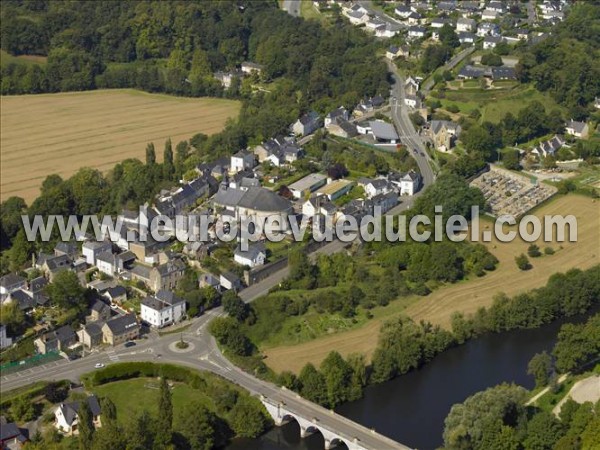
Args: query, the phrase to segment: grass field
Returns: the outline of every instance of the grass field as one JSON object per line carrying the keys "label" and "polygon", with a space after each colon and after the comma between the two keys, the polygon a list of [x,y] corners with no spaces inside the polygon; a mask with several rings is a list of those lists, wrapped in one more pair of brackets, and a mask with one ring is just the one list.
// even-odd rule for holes
{"label": "grass field", "polygon": [[96,168],[105,171],[126,158],[144,158],[146,144],[154,141],[160,161],[164,142],[169,137],[173,140],[173,146],[199,132],[210,134],[220,131],[228,118],[236,117],[241,105],[236,101],[212,98],[193,99],[146,93],[133,90],[100,90],[84,92],[1,97],[0,179],[1,200],[17,194],[29,202],[38,195],[40,184],[47,175],[57,173],[66,178],[84,166]]}
{"label": "grass field", "polygon": [[540,92],[531,86],[527,85],[521,85],[511,88],[512,84],[509,84],[501,89],[497,89],[483,90],[478,88],[479,82],[471,85],[472,81],[466,81],[463,89],[446,91],[446,97],[440,101],[444,107],[453,104],[457,105],[462,113],[467,115],[475,109],[479,109],[482,115],[481,121],[499,122],[505,116],[507,112],[512,112],[515,116],[523,108],[532,102],[537,100],[545,106],[547,113],[555,109],[562,110],[563,108],[559,105],[548,95]]}
{"label": "grass field", "polygon": [[[117,418],[119,422],[126,424],[144,410],[156,417],[158,410],[159,386],[159,381],[151,378],[139,378],[114,382],[99,386],[92,389],[94,393],[99,397],[109,397],[115,404],[117,411]],[[172,389],[172,399],[174,411],[180,410],[183,406],[196,400],[212,410],[214,406],[211,399],[200,391],[180,383],[175,383]],[[175,424],[178,419],[178,415],[175,413],[174,418]]]}
{"label": "grass field", "polygon": [[39,64],[44,65],[47,61],[47,56],[25,55],[13,56],[3,50],[0,50],[0,65],[4,66],[11,63],[22,64]]}
{"label": "grass field", "polygon": [[[474,312],[481,306],[489,306],[498,293],[503,292],[512,296],[544,285],[551,274],[575,268],[585,269],[600,263],[598,232],[600,225],[600,202],[584,196],[570,195],[557,198],[540,207],[535,213],[539,217],[549,214],[574,214],[578,220],[578,243],[538,243],[540,247],[550,246],[557,250],[555,254],[531,259],[532,269],[525,272],[519,270],[514,261],[515,256],[526,252],[528,244],[518,240],[510,243],[491,242],[486,245],[499,260],[498,268],[482,277],[443,287],[426,297],[412,297],[375,310],[375,317],[363,326],[293,346],[281,346],[263,349],[267,364],[276,371],[289,370],[298,372],[306,362],[319,363],[333,348],[344,355],[358,351],[370,356],[376,346],[381,323],[402,311],[416,321],[425,320],[448,327],[453,311]],[[481,222],[481,231],[485,231],[486,222]]]}

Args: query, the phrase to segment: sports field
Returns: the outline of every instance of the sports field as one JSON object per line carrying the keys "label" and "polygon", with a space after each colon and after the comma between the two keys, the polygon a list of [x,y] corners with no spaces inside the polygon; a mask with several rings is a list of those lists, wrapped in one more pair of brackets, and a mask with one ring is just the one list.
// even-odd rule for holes
{"label": "sports field", "polygon": [[0,200],[13,196],[22,196],[29,204],[38,194],[40,184],[47,175],[57,173],[65,179],[84,166],[96,168],[105,171],[126,158],[137,158],[144,160],[146,143],[154,142],[158,159],[161,160],[165,140],[170,136],[174,147],[179,141],[188,139],[193,135],[200,132],[210,135],[219,131],[223,128],[228,118],[236,117],[241,105],[238,101],[210,98],[200,98],[194,99],[147,93],[133,90],[100,90],[96,91],[1,97],[0,180]]}
{"label": "sports field", "polygon": [[[529,259],[534,268],[527,271],[519,271],[514,260],[515,256],[527,252],[528,243],[516,240],[510,243],[491,242],[487,244],[490,250],[500,260],[497,269],[481,278],[477,278],[441,288],[426,297],[415,297],[403,312],[417,321],[424,320],[447,327],[453,311],[474,312],[481,306],[489,306],[497,293],[504,292],[510,296],[543,286],[551,275],[557,272],[564,272],[572,268],[586,269],[600,263],[600,245],[598,234],[600,227],[600,201],[577,195],[568,195],[554,199],[539,208],[535,213],[538,217],[559,214],[563,215],[572,214],[576,216],[578,221],[578,243],[538,243],[542,251],[546,245],[552,247],[557,253]],[[355,352],[359,352],[370,356],[377,343],[380,325],[383,321],[397,313],[393,303],[387,307],[392,314],[377,314],[375,318],[362,327],[313,340],[302,344],[270,348],[263,351],[267,358],[265,362],[276,371],[289,370],[298,372],[306,362],[319,363],[333,348],[344,355]],[[481,232],[485,231],[486,222],[481,223]]]}

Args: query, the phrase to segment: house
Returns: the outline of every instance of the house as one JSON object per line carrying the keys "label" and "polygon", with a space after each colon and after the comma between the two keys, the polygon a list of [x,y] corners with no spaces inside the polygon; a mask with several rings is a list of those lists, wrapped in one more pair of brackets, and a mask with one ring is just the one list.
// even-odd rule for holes
{"label": "house", "polygon": [[35,267],[41,270],[51,282],[56,274],[62,271],[71,269],[71,261],[69,257],[65,255],[61,255],[57,256],[41,253],[40,253],[35,263]]}
{"label": "house", "polygon": [[0,278],[0,299],[2,302],[7,298],[9,294],[17,290],[27,287],[27,280],[20,276],[12,273],[4,276]]}
{"label": "house", "polygon": [[221,274],[219,279],[220,285],[223,289],[230,290],[239,291],[242,287],[242,283],[240,279],[236,275],[231,272],[227,271],[227,272]]}
{"label": "house", "polygon": [[34,343],[38,353],[43,354],[50,352],[56,352],[63,351],[77,342],[77,336],[70,325],[66,325],[49,332],[36,339]]}
{"label": "house", "polygon": [[199,287],[202,288],[207,287],[211,287],[217,290],[220,290],[221,285],[218,277],[215,276],[209,273],[202,273],[199,277]]}
{"label": "house", "polygon": [[486,36],[483,41],[483,49],[486,50],[495,48],[497,45],[503,41],[503,38],[499,36]]}
{"label": "house", "polygon": [[10,303],[15,302],[18,306],[21,311],[26,312],[30,311],[36,306],[36,302],[34,301],[32,296],[31,296],[25,291],[21,289],[11,292],[8,297],[5,301],[5,303]]}
{"label": "house", "polygon": [[257,156],[259,163],[263,162],[272,154],[279,153],[282,145],[286,142],[283,137],[279,137],[270,139],[257,146],[253,149],[253,153]]}
{"label": "house", "polygon": [[121,269],[119,266],[116,255],[110,252],[106,252],[99,254],[96,258],[96,265],[99,271],[103,273],[112,277]]}
{"label": "house", "polygon": [[7,335],[6,326],[4,325],[0,325],[0,349],[3,349],[8,347],[12,345],[12,338],[8,337]]}
{"label": "house", "polygon": [[565,143],[564,139],[560,136],[556,135],[554,137],[546,141],[542,142],[532,149],[532,153],[542,157],[554,156],[556,153]]}
{"label": "house", "polygon": [[487,4],[486,9],[489,10],[494,11],[500,14],[504,14],[506,10],[506,6],[503,2],[499,1],[492,1]]}
{"label": "house", "polygon": [[54,248],[54,255],[57,256],[65,255],[71,259],[71,260],[75,260],[79,254],[78,247],[76,242],[67,242],[59,241]]}
{"label": "house", "polygon": [[367,22],[369,18],[368,14],[360,12],[361,11],[345,11],[344,10],[343,15],[348,18],[351,24],[356,25],[360,25]]}
{"label": "house", "polygon": [[317,194],[326,196],[330,201],[333,201],[350,191],[354,183],[352,181],[339,179],[341,180],[336,180],[320,188],[316,192]]}
{"label": "house", "polygon": [[402,4],[395,6],[394,12],[395,14],[403,19],[406,19],[413,13],[412,9],[408,6]]}
{"label": "house", "polygon": [[250,62],[246,61],[241,64],[241,72],[247,75],[250,75],[254,73],[261,74],[262,70],[265,69],[263,65],[252,62]]}
{"label": "house", "polygon": [[373,97],[366,99],[361,100],[353,112],[355,116],[359,117],[365,114],[373,111],[378,108],[382,107],[386,101],[379,95]]}
{"label": "house", "polygon": [[324,120],[324,124],[325,128],[329,128],[332,125],[337,124],[341,120],[349,120],[349,114],[347,110],[342,105],[327,114]]}
{"label": "house", "polygon": [[376,29],[380,28],[385,26],[385,22],[379,18],[375,16],[376,17],[371,17],[365,24],[365,28],[369,31],[374,33]]}
{"label": "house", "polygon": [[411,26],[408,30],[408,34],[409,38],[413,38],[415,39],[420,38],[424,38],[426,34],[426,29],[422,27],[418,26]]}
{"label": "house", "polygon": [[25,290],[33,299],[38,305],[42,305],[46,304],[49,299],[45,293],[45,289],[48,284],[48,280],[42,276],[35,278],[29,282],[29,286]]}
{"label": "house", "polygon": [[394,144],[400,139],[393,125],[386,122],[377,120],[378,121],[370,121],[371,133],[373,137],[377,142],[381,142]]}
{"label": "house", "polygon": [[77,332],[77,336],[79,340],[83,345],[89,349],[93,348],[101,344],[103,340],[103,333],[102,328],[104,324],[103,320],[98,322],[93,322],[87,323],[80,328]]}
{"label": "house", "polygon": [[[74,435],[78,435],[78,413],[81,402],[77,401],[78,402],[62,403],[55,409],[55,419],[54,423],[57,430],[62,433],[70,436]],[[92,415],[92,421],[94,428],[101,428],[101,409],[98,399],[95,395],[91,395],[84,400],[88,405]]]}
{"label": "house", "polygon": [[431,120],[430,133],[435,149],[441,151],[448,151],[453,147],[461,132],[461,127],[456,123],[450,121],[440,120]]}
{"label": "house", "polygon": [[412,170],[402,176],[400,180],[400,195],[407,195],[411,196],[415,194],[420,188],[421,178],[419,174]]}
{"label": "house", "polygon": [[110,241],[85,241],[82,246],[82,253],[86,260],[86,263],[92,266],[96,266],[96,259],[98,255],[102,253],[109,252],[112,250],[112,245]]}
{"label": "house", "polygon": [[305,197],[327,183],[327,178],[324,174],[314,173],[308,175],[297,181],[289,185],[288,187],[295,199],[300,199]]}
{"label": "house", "polygon": [[414,11],[407,17],[407,21],[409,25],[417,25],[421,22],[422,18],[422,15],[419,13],[415,11]]}
{"label": "house", "polygon": [[476,35],[480,37],[491,36],[499,36],[500,34],[500,29],[498,25],[493,23],[486,22],[482,22],[484,23],[479,24]]}
{"label": "house", "polygon": [[327,216],[331,216],[335,213],[337,209],[334,204],[329,201],[325,196],[315,195],[317,196],[312,196],[302,204],[302,214],[308,218],[312,218],[318,215]]}
{"label": "house", "polygon": [[373,211],[375,211],[374,207],[375,208],[379,208],[382,215],[387,212],[399,203],[398,193],[391,191],[386,193],[382,193],[375,196],[370,200]]}
{"label": "house", "polygon": [[454,0],[449,0],[451,1],[441,1],[436,5],[437,7],[438,12],[442,13],[450,13],[454,11],[457,7],[457,3],[461,3]]}
{"label": "house", "polygon": [[517,78],[515,69],[511,67],[505,66],[498,67],[491,67],[491,77],[493,81],[502,80],[516,80]]}
{"label": "house", "polygon": [[435,29],[439,29],[443,28],[444,25],[449,24],[447,25],[452,25],[451,21],[447,19],[439,18],[436,18],[432,19],[430,24],[431,28]]}
{"label": "house", "polygon": [[155,296],[149,296],[142,300],[140,314],[141,320],[147,323],[152,327],[159,328],[179,322],[185,316],[186,310],[186,302],[178,297],[171,291],[160,290]]}
{"label": "house", "polygon": [[184,262],[179,259],[173,259],[154,267],[150,271],[150,280],[149,287],[156,292],[160,290],[174,290],[176,287],[179,280],[183,277],[186,266]]}
{"label": "house", "polygon": [[401,29],[401,25],[389,22],[385,22],[385,24],[375,29],[375,36],[382,38],[389,38],[393,37],[399,33]]}
{"label": "house", "polygon": [[93,322],[102,321],[106,321],[110,319],[112,315],[111,308],[107,304],[100,300],[95,300],[90,308],[90,313],[86,319],[86,321]]}
{"label": "house", "polygon": [[260,243],[249,243],[247,250],[243,250],[239,245],[234,252],[234,261],[239,264],[243,266],[247,266],[251,268],[264,265],[266,261],[266,250],[264,244],[259,242]]}
{"label": "house", "polygon": [[523,40],[527,41],[529,39],[529,35],[530,33],[528,29],[518,29],[516,35],[519,40]]}
{"label": "house", "polygon": [[359,185],[363,186],[367,198],[372,198],[378,196],[376,195],[384,194],[391,191],[392,188],[386,179],[382,178],[375,179],[365,179],[359,180]]}
{"label": "house", "polygon": [[135,314],[127,314],[115,317],[106,322],[102,327],[103,338],[102,341],[107,344],[115,346],[124,342],[135,339],[139,337],[140,326],[137,322]]}
{"label": "house", "polygon": [[238,79],[245,75],[239,70],[235,70],[233,71],[226,71],[228,72],[218,71],[213,74],[213,75],[216,80],[220,82],[220,83],[225,89],[229,89],[233,83],[235,79]]}
{"label": "house", "polygon": [[392,60],[400,56],[407,57],[410,55],[410,50],[408,46],[390,46],[386,52],[386,58]]}
{"label": "house", "polygon": [[421,104],[420,98],[415,95],[413,95],[407,94],[409,95],[405,95],[404,101],[405,105],[415,109],[420,108]]}
{"label": "house", "polygon": [[485,72],[485,69],[481,67],[477,67],[470,65],[466,65],[462,67],[457,76],[460,79],[466,80],[473,79],[477,79],[484,76]]}
{"label": "house", "polygon": [[404,89],[407,95],[416,95],[419,89],[420,85],[418,81],[411,76],[410,76],[405,80],[404,85]]}
{"label": "house", "polygon": [[468,32],[459,32],[458,35],[459,42],[462,44],[466,44],[464,43],[470,44],[474,43],[476,39],[476,35],[472,33]]}
{"label": "house", "polygon": [[28,439],[21,429],[13,422],[8,423],[3,415],[0,419],[0,449],[6,449],[13,450],[22,448],[26,443]]}
{"label": "house", "polygon": [[495,11],[488,9],[487,9],[483,11],[481,16],[482,20],[487,21],[491,21],[495,20],[499,17],[499,13]]}
{"label": "house", "polygon": [[589,130],[588,125],[586,122],[575,121],[571,119],[565,123],[565,133],[569,134],[578,138],[587,138]]}
{"label": "house", "polygon": [[235,173],[240,172],[246,170],[251,170],[255,165],[255,155],[251,152],[244,150],[242,150],[231,156],[230,167],[230,172]]}
{"label": "house", "polygon": [[305,136],[311,134],[315,131],[320,127],[320,120],[319,116],[316,112],[312,111],[305,114],[298,119],[292,126],[292,131],[297,135],[301,136]]}
{"label": "house", "polygon": [[460,18],[457,20],[456,27],[456,31],[457,33],[464,32],[471,32],[475,31],[476,27],[476,22],[474,19],[466,18]]}

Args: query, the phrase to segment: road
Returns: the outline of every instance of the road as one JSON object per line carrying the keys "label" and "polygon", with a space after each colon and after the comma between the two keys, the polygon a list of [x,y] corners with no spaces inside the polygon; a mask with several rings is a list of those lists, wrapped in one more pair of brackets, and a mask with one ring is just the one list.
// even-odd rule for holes
{"label": "road", "polygon": [[301,0],[284,0],[282,5],[282,9],[289,13],[291,15],[296,17],[300,17],[301,13]]}
{"label": "road", "polygon": [[[464,59],[475,51],[475,46],[471,46],[463,50],[453,57],[443,65],[441,71],[451,70],[455,67]],[[421,87],[421,90],[424,96],[427,96],[435,84],[433,76],[430,76],[426,81]]]}
{"label": "road", "polygon": [[392,118],[399,132],[402,141],[410,150],[417,163],[423,179],[423,189],[433,183],[435,179],[435,175],[432,166],[433,163],[420,137],[417,133],[409,117],[408,108],[404,103],[405,94],[404,89],[404,81],[398,72],[396,67],[392,62],[388,62],[389,69],[394,79],[394,83],[392,89],[392,95],[390,99]]}
{"label": "road", "polygon": [[399,26],[403,28],[407,28],[406,24],[388,15],[383,11],[375,6],[370,0],[362,0],[357,2],[362,7],[367,10],[368,14],[372,15],[377,17],[384,22]]}
{"label": "road", "polygon": [[535,0],[530,0],[527,5],[528,18],[527,20],[530,27],[535,25],[537,19],[536,4]]}

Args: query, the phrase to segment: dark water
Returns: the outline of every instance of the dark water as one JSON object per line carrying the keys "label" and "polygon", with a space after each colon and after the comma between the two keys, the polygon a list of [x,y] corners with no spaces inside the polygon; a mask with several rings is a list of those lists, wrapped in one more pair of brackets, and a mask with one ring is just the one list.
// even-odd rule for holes
{"label": "dark water", "polygon": [[[560,326],[567,322],[582,322],[591,314],[600,311],[598,307],[590,314],[556,322],[534,330],[519,330],[501,334],[487,335],[445,352],[421,369],[385,383],[367,388],[363,399],[343,405],[336,410],[341,414],[413,448],[424,449],[434,449],[442,444],[443,422],[453,404],[461,402],[474,393],[504,382],[513,382],[529,389],[533,388],[533,379],[526,374],[528,362],[534,354],[546,350],[551,350],[555,343]],[[256,440],[240,440],[229,446],[227,450],[274,450],[278,449],[307,450],[322,450],[324,446],[323,438],[318,433],[300,440],[299,426],[294,422],[279,428],[275,428]]]}

